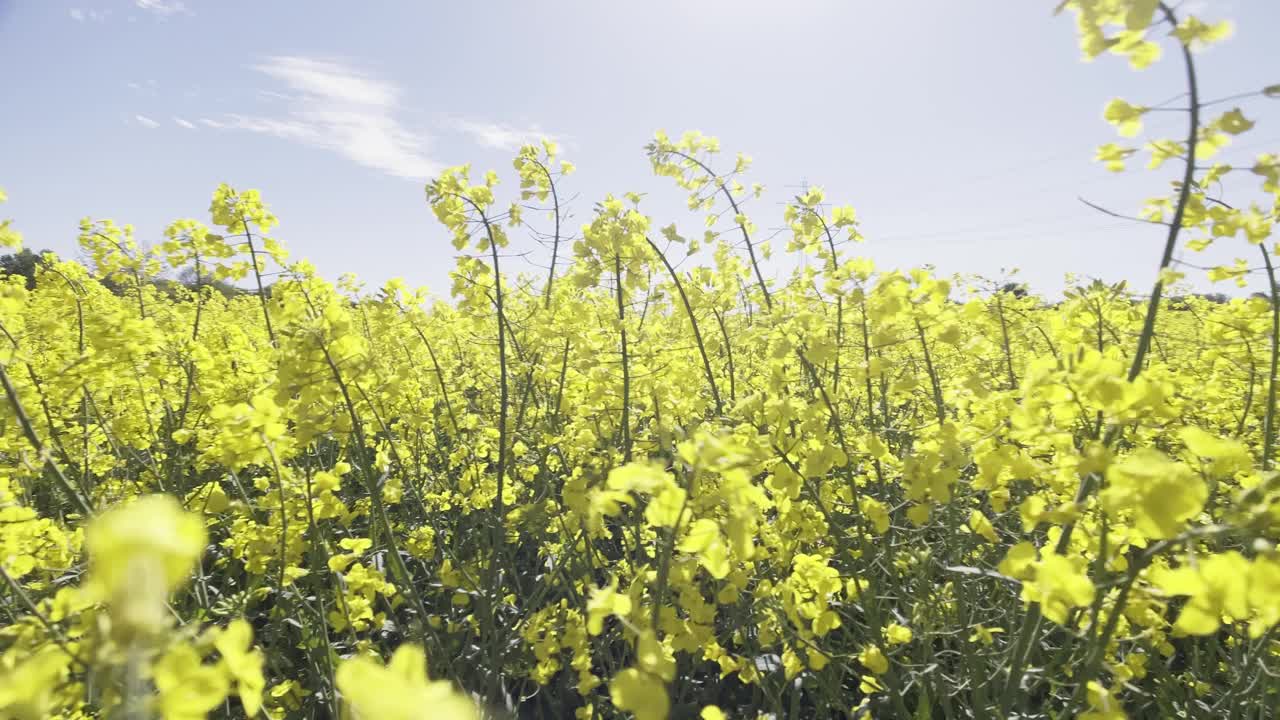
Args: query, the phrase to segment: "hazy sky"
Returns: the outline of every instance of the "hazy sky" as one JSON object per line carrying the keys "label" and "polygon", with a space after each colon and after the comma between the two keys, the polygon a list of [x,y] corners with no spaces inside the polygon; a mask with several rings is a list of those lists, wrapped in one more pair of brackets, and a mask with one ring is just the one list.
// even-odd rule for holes
{"label": "hazy sky", "polygon": [[[1163,192],[1177,168],[1112,175],[1091,160],[1095,146],[1116,139],[1100,112],[1112,96],[1151,105],[1183,90],[1181,63],[1171,51],[1155,68],[1137,73],[1112,55],[1082,64],[1071,15],[1053,16],[1054,0],[646,0],[642,2],[326,2],[311,0],[0,0],[0,67],[4,67],[0,129],[0,184],[11,197],[0,216],[13,218],[30,246],[74,255],[77,221],[85,215],[135,224],[141,241],[157,241],[166,223],[187,216],[206,221],[210,195],[219,182],[259,189],[282,222],[274,235],[330,277],[352,270],[373,285],[396,275],[445,294],[454,251],[424,202],[423,181],[443,167],[466,162],[503,172],[502,205],[519,192],[509,170],[512,152],[521,140],[549,133],[579,170],[564,183],[579,227],[606,192],[642,191],[655,221],[700,234],[703,219],[684,210],[683,193],[667,179],[652,177],[642,147],[656,130],[698,129],[721,138],[726,170],[739,150],[757,160],[748,178],[770,189],[748,212],[764,231],[782,226],[781,205],[804,182],[824,186],[829,201],[856,207],[868,242],[860,249],[884,268],[932,264],[943,272],[998,273],[1013,266],[1041,292],[1057,293],[1067,271],[1149,285],[1163,239],[1161,229],[1109,218],[1079,203],[1078,195],[1132,214],[1142,197]],[[1237,22],[1233,39],[1197,57],[1205,98],[1220,97],[1280,82],[1280,1],[1211,0],[1182,6]],[[1222,154],[1227,161],[1248,167],[1259,152],[1280,150],[1280,101],[1255,98],[1242,106],[1258,126]],[[1165,112],[1147,125],[1181,138],[1184,116]],[[1255,256],[1239,239],[1214,252],[1213,259]],[[1249,175],[1233,198],[1247,203],[1257,182]],[[517,234],[513,253],[537,248]]]}

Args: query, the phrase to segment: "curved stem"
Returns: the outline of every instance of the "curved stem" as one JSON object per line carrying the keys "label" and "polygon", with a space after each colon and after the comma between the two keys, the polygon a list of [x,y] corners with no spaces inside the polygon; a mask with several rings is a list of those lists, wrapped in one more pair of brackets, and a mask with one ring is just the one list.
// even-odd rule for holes
{"label": "curved stem", "polygon": [[737,202],[728,186],[721,177],[702,162],[691,156],[675,150],[669,150],[670,154],[680,157],[699,167],[711,177],[712,182],[718,186],[728,200],[735,215],[735,221],[741,231],[753,270],[764,298],[767,309],[772,310],[773,304],[772,298],[764,279],[754,251],[754,246],[749,233],[744,223],[736,221],[737,218],[743,215]]}
{"label": "curved stem", "polygon": [[[1169,226],[1156,280],[1148,306],[1138,345],[1128,376],[1130,381],[1134,380],[1140,373],[1151,344],[1164,285],[1162,273],[1172,262],[1194,178],[1197,144],[1200,127],[1200,106],[1198,82],[1194,62],[1188,45],[1180,43],[1188,83],[1190,100],[1186,158],[1183,176],[1173,217]],[[1172,9],[1162,1],[1159,7],[1167,22],[1177,28],[1177,19]]]}
{"label": "curved stem", "polygon": [[258,265],[257,253],[247,221],[242,218],[242,223],[244,227],[251,261],[251,266],[253,270],[257,288],[257,292],[262,309],[266,327],[271,344],[274,346],[277,342],[269,313],[265,290],[262,281],[261,271]]}
{"label": "curved stem", "polygon": [[615,254],[615,295],[620,334],[620,345],[623,381],[622,394],[621,431],[624,454],[624,462],[630,462],[632,455],[632,441],[630,433],[630,380],[628,346],[624,312],[624,297],[622,267],[620,255]]}
{"label": "curved stem", "polygon": [[53,459],[35,431],[34,427],[26,413],[16,389],[13,385],[3,364],[0,364],[0,381],[25,437],[35,450],[43,465],[54,478],[67,497],[88,517],[93,514],[93,509],[88,499],[82,495],[79,489],[66,475]]}
{"label": "curved stem", "polygon": [[553,249],[544,299],[545,307],[550,310],[560,241],[561,217],[560,204],[558,198],[558,194],[554,180],[549,169],[542,162],[533,161],[540,167],[547,178],[550,191],[553,199],[554,219]]}
{"label": "curved stem", "polygon": [[[1163,289],[1162,271],[1171,264],[1194,179],[1197,140],[1200,128],[1200,104],[1198,83],[1194,62],[1188,45],[1181,44],[1190,98],[1188,134],[1187,139],[1188,151],[1174,215],[1170,223],[1156,281],[1149,301],[1143,326],[1128,377],[1131,383],[1140,374],[1151,345]],[[1001,715],[1007,715],[1014,694],[1021,683],[1033,637],[1038,633],[1041,617],[1041,609],[1039,603],[1033,603],[1016,644],[1000,705]],[[1095,473],[1090,473],[1081,478],[1075,499],[1078,505],[1091,494],[1097,481],[1102,479]],[[1072,521],[1064,525],[1055,548],[1056,553],[1063,554],[1069,545],[1076,523]],[[1176,28],[1178,23],[1175,13],[1168,5],[1163,2],[1158,6],[1168,24]],[[1118,426],[1111,426],[1102,443],[1108,447],[1120,436]]]}
{"label": "curved stem", "polygon": [[717,320],[717,324],[721,332],[722,342],[725,349],[727,368],[730,386],[730,402],[736,402],[736,373],[731,341],[723,315],[712,305],[712,311]]}
{"label": "curved stem", "polygon": [[667,270],[676,288],[691,324],[711,393],[716,406],[717,414],[723,414],[723,406],[703,340],[696,318],[686,293],[676,271],[665,255],[647,235],[646,240],[651,248],[658,256]]}
{"label": "curved stem", "polygon": [[1262,468],[1267,471],[1271,468],[1275,434],[1275,414],[1277,398],[1276,380],[1280,362],[1280,300],[1276,293],[1276,276],[1270,256],[1265,245],[1259,245],[1264,261],[1269,284],[1268,297],[1271,307],[1270,363],[1267,385],[1267,402],[1264,419],[1264,444],[1262,456]]}

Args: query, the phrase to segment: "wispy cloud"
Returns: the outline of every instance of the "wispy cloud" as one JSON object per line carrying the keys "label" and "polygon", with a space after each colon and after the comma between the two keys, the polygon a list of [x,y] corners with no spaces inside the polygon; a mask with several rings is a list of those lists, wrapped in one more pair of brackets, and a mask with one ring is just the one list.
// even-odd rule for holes
{"label": "wispy cloud", "polygon": [[293,96],[287,94],[269,90],[258,90],[257,95],[262,98],[271,101],[279,101],[277,100],[289,101],[294,100]]}
{"label": "wispy cloud", "polygon": [[559,141],[557,137],[535,125],[517,126],[454,115],[437,115],[424,125],[406,126],[400,86],[343,62],[304,56],[270,56],[250,68],[275,81],[275,86],[256,89],[260,111],[199,117],[198,125],[217,130],[251,132],[333,152],[359,164],[397,177],[420,181],[438,175],[445,165],[434,155],[433,138],[438,133],[456,133],[483,147],[503,151],[513,151],[523,144],[545,138]]}
{"label": "wispy cloud", "polygon": [[134,120],[143,127],[149,129],[154,129],[159,127],[160,123],[147,116],[139,114],[135,114]]}
{"label": "wispy cloud", "polygon": [[462,118],[454,118],[448,122],[452,128],[466,135],[479,145],[496,150],[513,151],[526,143],[535,142],[545,139],[560,142],[556,137],[535,125],[524,127],[516,127],[508,125]]}
{"label": "wispy cloud", "polygon": [[191,14],[191,12],[182,0],[135,0],[136,7],[155,14],[162,17],[167,17],[178,14]]}
{"label": "wispy cloud", "polygon": [[132,81],[125,84],[132,92],[155,97],[158,93],[158,82],[154,79],[149,79],[143,82]]}
{"label": "wispy cloud", "polygon": [[71,8],[68,12],[69,16],[76,22],[104,22],[110,13],[110,10],[100,10],[76,8]]}
{"label": "wispy cloud", "polygon": [[196,130],[196,125],[189,121],[185,119],[178,117],[174,117],[173,120],[176,124],[183,128],[191,130]]}
{"label": "wispy cloud", "polygon": [[437,175],[442,166],[428,155],[430,136],[405,128],[397,118],[400,91],[396,85],[378,79],[340,62],[296,56],[272,56],[252,68],[282,83],[288,94],[276,93],[287,100],[286,117],[271,117],[233,114],[222,118],[202,118],[201,123],[210,128],[242,130],[264,134],[338,153],[361,165],[407,179],[422,180]]}

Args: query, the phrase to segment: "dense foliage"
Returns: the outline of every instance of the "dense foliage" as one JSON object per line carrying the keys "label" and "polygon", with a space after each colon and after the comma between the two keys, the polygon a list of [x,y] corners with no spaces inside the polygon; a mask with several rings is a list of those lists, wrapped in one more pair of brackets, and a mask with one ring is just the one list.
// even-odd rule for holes
{"label": "dense foliage", "polygon": [[[1275,717],[1279,708],[1280,484],[1274,465],[1278,307],[1273,293],[1225,301],[1162,298],[1179,273],[1171,249],[1234,239],[1269,264],[1280,182],[1274,155],[1254,165],[1263,204],[1237,209],[1212,192],[1232,168],[1203,161],[1251,124],[1237,108],[1215,115],[1198,94],[1190,49],[1220,39],[1225,30],[1145,0],[1074,1],[1087,56],[1111,50],[1140,67],[1155,60],[1166,28],[1190,75],[1187,140],[1150,140],[1152,160],[1186,167],[1171,196],[1150,201],[1141,218],[1169,229],[1151,301],[1101,283],[1073,288],[1052,304],[1015,286],[880,270],[850,251],[860,237],[855,212],[810,189],[785,206],[787,250],[810,258],[783,283],[765,279],[769,248],[746,213],[760,189],[743,185],[749,159],[723,164],[716,140],[693,132],[646,146],[655,173],[675,180],[707,227],[692,237],[654,223],[635,194],[603,199],[578,233],[568,230],[559,183],[572,170],[550,142],[518,153],[519,200],[502,209],[493,172],[474,182],[467,167],[450,169],[427,187],[427,200],[461,254],[448,304],[394,281],[375,292],[322,279],[269,236],[277,221],[255,192],[218,187],[207,224],[180,219],[155,248],[140,248],[128,227],[86,219],[80,237],[87,264],[45,256],[28,279],[15,274],[0,284],[0,375],[7,398],[0,413],[0,717],[480,717],[897,717]],[[503,276],[508,233],[530,231],[552,248],[546,276]],[[1105,116],[1132,137],[1149,108],[1114,100]],[[1138,149],[1109,144],[1098,159],[1118,167]],[[251,280],[252,293],[222,293],[211,282]],[[156,278],[180,271],[207,282],[161,285]],[[1244,277],[1244,264],[1210,271],[1217,280]],[[284,269],[268,289],[270,264]]]}

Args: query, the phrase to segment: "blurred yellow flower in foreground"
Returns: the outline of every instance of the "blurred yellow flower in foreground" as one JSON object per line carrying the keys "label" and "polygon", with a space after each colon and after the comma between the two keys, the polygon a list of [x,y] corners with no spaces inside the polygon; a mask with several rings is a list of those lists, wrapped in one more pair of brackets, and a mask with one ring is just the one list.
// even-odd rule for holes
{"label": "blurred yellow flower in foreground", "polygon": [[90,558],[90,592],[109,606],[116,637],[126,638],[158,632],[168,625],[165,603],[170,593],[184,585],[206,546],[206,531],[201,518],[182,509],[176,499],[167,495],[152,495],[108,510],[91,521],[86,533],[86,545]]}
{"label": "blurred yellow flower in foreground", "polygon": [[428,681],[424,651],[418,645],[406,644],[398,648],[387,665],[383,666],[368,657],[355,657],[342,663],[336,671],[336,684],[345,699],[348,709],[356,720],[415,720],[427,714],[438,720],[478,720],[479,714],[473,702],[447,681]]}

